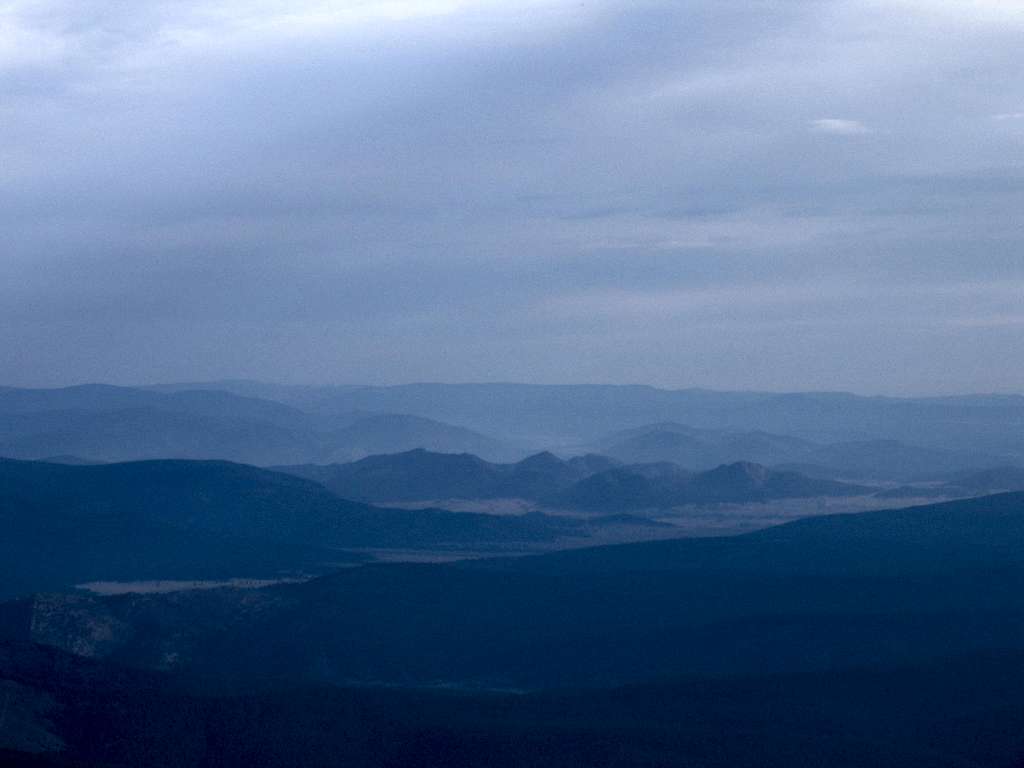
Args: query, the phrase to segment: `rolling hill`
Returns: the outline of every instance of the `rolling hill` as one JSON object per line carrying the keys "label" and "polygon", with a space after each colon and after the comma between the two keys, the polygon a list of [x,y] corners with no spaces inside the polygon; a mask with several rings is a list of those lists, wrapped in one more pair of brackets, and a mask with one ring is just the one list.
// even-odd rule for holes
{"label": "rolling hill", "polygon": [[403,502],[457,499],[519,498],[536,501],[552,507],[609,513],[650,508],[666,508],[689,504],[762,502],[776,499],[863,495],[872,492],[870,488],[803,476],[797,473],[774,471],[751,463],[738,463],[695,474],[669,463],[620,466],[612,459],[592,454],[563,460],[546,451],[513,464],[494,464],[468,454],[442,454],[416,450],[398,454],[374,456],[347,464],[322,466],[312,465],[286,466],[275,469],[319,482],[340,496],[370,502]]}
{"label": "rolling hill", "polygon": [[521,547],[589,536],[596,526],[619,524],[614,521],[581,521],[538,514],[499,516],[430,510],[388,510],[344,500],[314,482],[249,466],[222,462],[159,461],[83,466],[0,460],[0,560],[3,564],[0,594],[10,596],[97,580],[188,579],[269,576],[299,571],[316,572],[361,558],[348,550],[355,548]]}
{"label": "rolling hill", "polygon": [[807,477],[794,472],[780,472],[755,464],[740,462],[700,473],[690,473],[672,464],[653,464],[618,467],[598,473],[547,499],[551,506],[590,511],[629,510],[674,507],[697,504],[748,503],[819,497],[849,497],[872,493],[872,488]]}
{"label": "rolling hill", "polygon": [[615,462],[604,457],[589,455],[563,460],[548,452],[536,454],[514,464],[495,464],[469,454],[439,453],[418,449],[401,453],[371,456],[355,462],[322,466],[310,465],[276,467],[278,471],[290,473],[317,481],[341,497],[374,502],[506,498],[539,499],[561,491],[577,481],[613,466]]}

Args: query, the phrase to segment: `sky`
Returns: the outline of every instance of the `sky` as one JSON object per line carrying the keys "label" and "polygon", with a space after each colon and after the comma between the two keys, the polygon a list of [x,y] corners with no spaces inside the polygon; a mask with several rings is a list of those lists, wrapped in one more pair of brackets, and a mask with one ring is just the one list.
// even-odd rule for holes
{"label": "sky", "polygon": [[0,0],[0,384],[23,386],[251,378],[296,383],[388,383],[443,381],[646,383],[667,387],[889,393],[1024,392],[1024,0],[318,0],[107,0]]}

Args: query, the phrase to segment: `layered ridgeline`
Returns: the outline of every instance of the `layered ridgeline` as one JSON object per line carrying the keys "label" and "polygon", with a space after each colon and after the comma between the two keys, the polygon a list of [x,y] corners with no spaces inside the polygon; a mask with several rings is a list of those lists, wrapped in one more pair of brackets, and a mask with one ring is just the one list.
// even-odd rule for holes
{"label": "layered ridgeline", "polygon": [[656,526],[642,519],[569,519],[540,514],[500,516],[427,509],[414,511],[382,509],[340,498],[319,484],[293,476],[226,462],[157,461],[87,466],[0,460],[0,564],[0,595],[9,596],[103,580],[265,578],[285,574],[314,573],[363,558],[352,549],[419,549],[525,547],[544,545],[564,539],[584,539],[605,526]]}
{"label": "layered ridgeline", "polygon": [[[686,424],[693,428],[734,432],[759,432],[792,436],[819,444],[889,440],[955,453],[1007,458],[1014,465],[1024,460],[1024,397],[991,395],[917,398],[867,397],[844,393],[799,393],[721,392],[695,389],[669,390],[645,386],[487,384],[414,384],[385,387],[282,387],[251,382],[220,382],[198,386],[228,390],[288,403],[308,412],[327,415],[357,412],[379,412],[411,414],[467,427],[489,435],[550,448],[567,445],[592,444],[617,431],[666,423]],[[736,459],[775,464],[750,454],[715,460],[710,465]],[[997,465],[987,458],[983,463],[953,469],[983,468]]]}
{"label": "layered ridgeline", "polygon": [[628,464],[672,463],[692,469],[709,469],[719,465],[741,461],[770,465],[818,477],[858,480],[906,481],[943,479],[953,473],[997,466],[1000,458],[985,453],[922,447],[891,439],[855,440],[827,444],[761,431],[699,429],[676,423],[662,423],[642,426],[609,435],[595,442],[590,449]]}
{"label": "layered ridgeline", "polygon": [[261,682],[420,685],[529,689],[569,686],[609,686],[683,675],[720,676],[813,673],[855,667],[926,663],[942,657],[998,650],[1024,650],[1024,494],[1007,494],[925,507],[808,519],[743,536],[665,541],[575,550],[540,556],[441,565],[365,564],[307,582],[250,591],[227,590],[108,598],[80,595],[40,596],[5,605],[0,625],[10,641],[41,643],[137,667],[170,670],[233,684]]}
{"label": "layered ridgeline", "polygon": [[375,453],[400,451],[421,447],[441,451],[467,451],[498,459],[523,454],[472,430],[413,415],[357,412],[325,415],[311,414],[278,402],[209,389],[197,389],[171,393],[102,385],[90,385],[50,390],[0,388],[0,456],[25,459],[60,457],[68,462],[95,461],[111,462],[165,458],[230,460],[261,465],[315,461],[347,461]]}
{"label": "layered ridgeline", "polygon": [[548,452],[539,453],[513,464],[492,463],[470,454],[443,454],[419,449],[402,453],[372,456],[348,464],[281,466],[274,469],[317,481],[340,496],[365,501],[417,501],[426,500],[516,498],[539,500],[568,489],[576,482],[616,466],[617,462],[606,457],[590,455],[563,460]]}
{"label": "layered ridgeline", "polygon": [[[614,467],[611,461],[594,455],[565,460],[543,453],[512,465],[495,465],[469,455],[417,452],[373,457],[349,465],[291,468],[307,478],[226,462],[158,461],[84,465],[0,460],[0,517],[5,529],[0,548],[5,567],[0,595],[8,596],[96,581],[262,578],[313,573],[367,557],[361,550],[492,551],[508,548],[525,550],[580,543],[599,535],[604,541],[672,536],[672,526],[622,512],[690,503],[743,502],[831,495],[855,495],[871,490],[741,463],[694,475],[669,467]],[[593,514],[583,517],[539,513],[504,515],[451,512],[434,508],[402,510],[373,507],[359,501],[397,501],[409,499],[504,498],[508,495]],[[619,481],[623,475],[639,480],[644,486]]]}
{"label": "layered ridgeline", "polygon": [[563,460],[546,451],[514,464],[494,464],[468,454],[454,455],[416,450],[399,454],[372,456],[349,464],[284,466],[275,469],[317,481],[342,497],[374,502],[396,502],[463,499],[520,498],[564,509],[601,512],[666,508],[692,504],[744,503],[793,498],[857,496],[875,492],[869,487],[807,477],[796,472],[776,471],[746,461],[699,473],[692,473],[672,463],[624,465],[606,457],[590,454]]}
{"label": "layered ridgeline", "polygon": [[941,480],[954,473],[1024,463],[1024,397],[982,397],[916,399],[866,398],[840,394],[774,394],[660,390],[648,387],[485,385],[413,385],[397,387],[283,387],[242,381],[211,384],[132,388],[92,385],[49,390],[0,389],[0,455],[30,460],[58,456],[95,461],[121,461],[158,458],[223,459],[261,465],[348,462],[366,456],[422,448],[436,452],[471,453],[492,461],[515,461],[545,448],[565,454],[600,453],[626,464],[672,462],[697,472],[740,461],[776,465],[828,479],[901,481]]}
{"label": "layered ridgeline", "polygon": [[689,473],[673,464],[634,465],[609,469],[577,483],[563,492],[548,497],[548,502],[555,506],[592,511],[631,510],[654,508],[669,508],[690,505],[731,503],[736,504],[822,497],[850,497],[874,493],[873,488],[824,479],[816,479],[791,471],[778,471],[747,462],[740,462],[699,473]]}

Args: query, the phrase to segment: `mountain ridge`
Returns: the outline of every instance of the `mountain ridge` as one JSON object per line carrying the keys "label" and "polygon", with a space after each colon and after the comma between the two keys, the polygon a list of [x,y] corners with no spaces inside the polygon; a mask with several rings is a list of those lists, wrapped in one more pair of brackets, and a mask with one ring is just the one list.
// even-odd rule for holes
{"label": "mountain ridge", "polygon": [[397,454],[373,456],[349,464],[321,466],[283,466],[275,469],[318,481],[340,496],[377,503],[461,499],[524,498],[552,507],[589,511],[610,512],[699,504],[761,502],[775,499],[865,495],[876,490],[868,487],[806,477],[793,472],[779,472],[747,461],[721,466],[703,473],[693,473],[671,464],[618,465],[613,459],[592,454],[563,460],[549,452],[541,452],[514,464],[492,464],[470,454],[441,454],[420,450]]}
{"label": "mountain ridge", "polygon": [[[80,466],[0,459],[0,521],[6,533],[0,540],[0,561],[7,567],[0,594],[7,596],[33,591],[64,588],[88,581],[253,577],[272,578],[280,574],[315,573],[367,558],[355,550],[376,549],[528,548],[566,539],[587,539],[596,528],[616,524],[609,520],[585,521],[540,514],[502,516],[434,509],[396,510],[341,499],[317,483],[294,476],[230,462],[153,461]],[[653,526],[636,518],[634,525]]]}

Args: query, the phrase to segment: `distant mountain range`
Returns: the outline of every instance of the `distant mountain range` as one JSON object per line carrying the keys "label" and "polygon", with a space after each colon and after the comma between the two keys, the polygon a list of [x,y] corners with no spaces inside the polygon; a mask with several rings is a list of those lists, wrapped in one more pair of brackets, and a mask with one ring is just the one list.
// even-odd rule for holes
{"label": "distant mountain range", "polygon": [[418,416],[386,413],[310,414],[284,404],[215,390],[195,389],[172,393],[101,385],[90,385],[52,390],[0,389],[0,456],[25,459],[67,456],[80,460],[113,462],[164,458],[229,460],[261,465],[307,462],[350,461],[373,453],[402,451],[420,447],[440,451],[471,452],[498,459],[518,455],[515,449],[473,431]]}
{"label": "distant mountain range", "polygon": [[595,451],[615,458],[625,463],[636,464],[671,462],[690,469],[705,469],[742,460],[765,464],[785,463],[795,457],[803,457],[817,446],[809,441],[763,432],[734,432],[722,430],[699,429],[676,423],[668,422],[641,426],[615,433],[601,439],[592,447]]}
{"label": "distant mountain range", "polygon": [[417,449],[427,449],[444,453],[470,453],[486,456],[500,456],[509,454],[509,448],[499,442],[471,430],[416,416],[389,414],[361,417],[345,427],[323,434],[324,442],[333,460],[350,460],[380,453],[393,453]]}
{"label": "distant mountain range", "polygon": [[163,458],[222,459],[264,466],[350,462],[371,455],[421,449],[437,452],[474,454],[493,462],[511,462],[545,449],[565,455],[598,453],[628,464],[671,462],[696,472],[744,460],[832,480],[917,482],[1004,465],[1024,465],[1024,397],[979,397],[917,399],[865,398],[839,394],[783,395],[660,390],[646,387],[492,385],[412,385],[400,387],[287,387],[244,381],[140,388],[88,385],[51,390],[0,388],[0,455],[27,460],[67,455],[78,460],[112,462]]}
{"label": "distant mountain range", "polygon": [[[977,395],[915,398],[869,397],[843,393],[796,393],[724,392],[694,389],[668,390],[645,386],[493,384],[414,384],[394,386],[286,387],[249,382],[220,382],[202,385],[182,385],[183,389],[200,386],[281,401],[316,414],[345,414],[355,412],[407,413],[462,426],[501,439],[552,449],[592,443],[611,433],[647,424],[678,423],[701,429],[788,435],[819,443],[892,440],[929,448],[993,455],[1024,462],[1024,395]],[[756,456],[739,456],[744,459],[758,461]]]}
{"label": "distant mountain range", "polygon": [[873,488],[807,477],[794,472],[777,472],[755,464],[742,462],[695,474],[669,463],[657,464],[621,465],[609,458],[591,454],[563,460],[546,451],[514,464],[494,464],[468,454],[441,454],[417,450],[398,454],[374,456],[349,464],[284,466],[276,469],[319,482],[340,496],[369,502],[430,501],[457,499],[519,498],[566,509],[608,512],[698,504],[761,502],[776,499],[867,495]]}
{"label": "distant mountain range", "polygon": [[675,423],[664,423],[644,426],[607,436],[590,448],[626,463],[647,463],[670,462],[692,469],[708,469],[722,464],[745,461],[770,465],[819,477],[865,480],[890,480],[904,481],[942,478],[952,472],[991,467],[1000,461],[993,456],[909,445],[896,440],[878,440],[843,442],[824,445],[807,440],[757,431],[750,432],[698,429]]}

